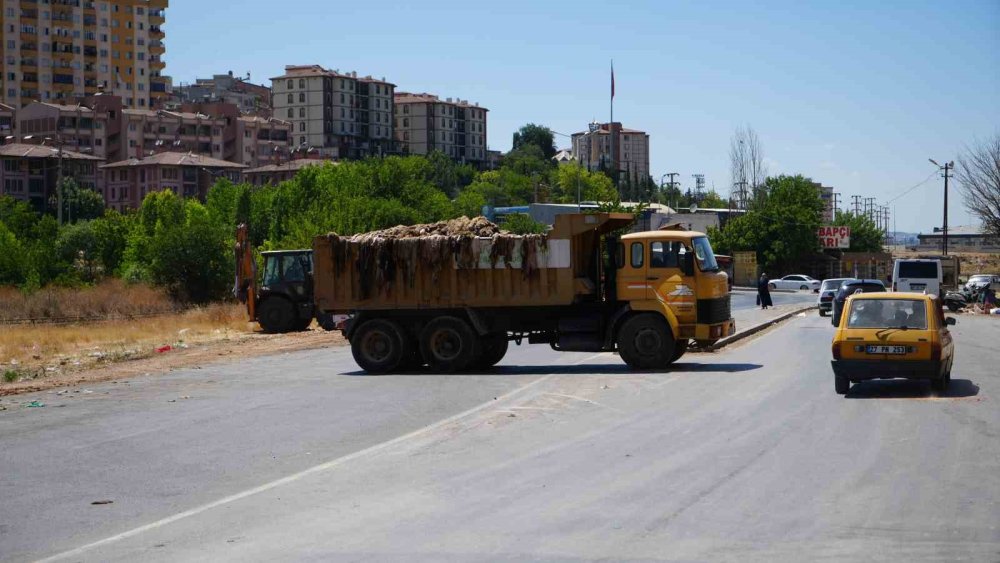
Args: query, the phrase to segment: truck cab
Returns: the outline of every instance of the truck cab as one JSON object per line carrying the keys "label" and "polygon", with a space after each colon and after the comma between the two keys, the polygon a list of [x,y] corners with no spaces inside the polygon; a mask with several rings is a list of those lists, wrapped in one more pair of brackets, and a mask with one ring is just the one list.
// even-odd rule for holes
{"label": "truck cab", "polygon": [[683,341],[693,340],[700,344],[707,345],[735,332],[735,324],[731,317],[728,276],[720,267],[716,260],[707,236],[701,232],[673,230],[661,230],[628,234],[621,237],[616,258],[617,275],[616,284],[619,301],[628,301],[632,311],[660,312],[667,321],[673,334]]}
{"label": "truck cab", "polygon": [[309,326],[314,316],[313,297],[313,250],[262,251],[264,270],[257,298],[257,320],[265,332],[287,332],[297,330],[303,330]]}

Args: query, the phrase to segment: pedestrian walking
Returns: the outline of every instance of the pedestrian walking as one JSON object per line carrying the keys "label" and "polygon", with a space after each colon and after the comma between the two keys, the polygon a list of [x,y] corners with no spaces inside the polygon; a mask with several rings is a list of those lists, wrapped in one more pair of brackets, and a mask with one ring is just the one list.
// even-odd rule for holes
{"label": "pedestrian walking", "polygon": [[758,282],[758,303],[762,309],[766,309],[774,305],[773,304],[769,290],[769,279],[766,273],[762,273]]}

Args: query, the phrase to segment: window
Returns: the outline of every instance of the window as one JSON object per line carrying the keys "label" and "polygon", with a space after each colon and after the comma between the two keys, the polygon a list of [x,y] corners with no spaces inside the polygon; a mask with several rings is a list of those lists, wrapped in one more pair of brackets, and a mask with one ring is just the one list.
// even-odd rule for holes
{"label": "window", "polygon": [[300,78],[298,82],[298,86],[300,89],[304,89],[305,87],[305,80]]}
{"label": "window", "polygon": [[292,108],[288,108],[287,113],[287,117],[289,118],[293,118],[294,116],[294,109]]}
{"label": "window", "polygon": [[926,305],[922,300],[896,299],[859,299],[853,301],[848,318],[848,328],[890,328],[927,329],[927,322]]}
{"label": "window", "polygon": [[678,253],[681,242],[666,243],[657,241],[650,244],[650,268],[678,268]]}
{"label": "window", "polygon": [[299,122],[299,130],[300,132],[304,132],[306,128],[306,126],[305,122]]}
{"label": "window", "polygon": [[719,267],[707,237],[698,237],[693,239],[692,243],[698,264],[700,271],[718,271]]}
{"label": "window", "polygon": [[306,100],[305,93],[301,93],[300,91],[299,96],[299,102],[304,103]]}
{"label": "window", "polygon": [[409,120],[408,118],[404,118],[403,121],[403,127],[409,127]]}
{"label": "window", "polygon": [[304,136],[300,136],[300,144],[305,145],[306,143],[306,137]]}
{"label": "window", "polygon": [[5,159],[3,168],[5,172],[17,172],[19,168],[19,161],[15,159]]}
{"label": "window", "polygon": [[287,103],[291,104],[294,103],[294,98],[293,94],[289,93],[287,96]]}
{"label": "window", "polygon": [[643,255],[644,253],[643,244],[639,242],[634,242],[631,246],[631,268],[641,268],[643,265]]}
{"label": "window", "polygon": [[299,108],[299,116],[300,118],[304,118],[306,117],[305,108],[303,107],[304,108]]}
{"label": "window", "polygon": [[294,88],[294,82],[292,79],[288,79],[286,82],[287,89],[291,90],[292,89]]}

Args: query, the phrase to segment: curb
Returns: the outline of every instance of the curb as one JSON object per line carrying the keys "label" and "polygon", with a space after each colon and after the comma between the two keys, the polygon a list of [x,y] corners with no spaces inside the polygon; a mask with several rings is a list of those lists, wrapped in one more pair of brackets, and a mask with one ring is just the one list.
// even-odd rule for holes
{"label": "curb", "polygon": [[816,306],[812,305],[808,307],[804,307],[787,312],[775,318],[753,326],[734,335],[720,340],[710,347],[701,349],[701,351],[715,351],[746,338],[801,313],[815,310]]}

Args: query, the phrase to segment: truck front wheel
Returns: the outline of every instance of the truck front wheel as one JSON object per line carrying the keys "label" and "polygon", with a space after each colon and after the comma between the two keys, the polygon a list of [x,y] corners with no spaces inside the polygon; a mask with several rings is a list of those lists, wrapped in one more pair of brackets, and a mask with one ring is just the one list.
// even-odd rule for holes
{"label": "truck front wheel", "polygon": [[676,343],[667,324],[660,318],[651,314],[641,314],[632,317],[625,321],[618,333],[618,349],[623,360],[631,367],[635,369],[661,369],[666,367],[673,361],[676,347]]}
{"label": "truck front wheel", "polygon": [[480,340],[473,331],[469,324],[459,318],[451,316],[442,316],[434,319],[427,324],[420,333],[419,342],[422,358],[432,370],[443,372],[456,372],[466,369],[478,358],[482,351]]}
{"label": "truck front wheel", "polygon": [[257,320],[262,330],[267,333],[284,333],[292,331],[295,327],[297,319],[295,310],[291,302],[284,298],[278,297],[270,297],[260,304],[257,313]]}
{"label": "truck front wheel", "polygon": [[687,350],[690,344],[690,339],[680,339],[676,341],[675,350],[673,355],[672,362],[675,362],[681,358]]}
{"label": "truck front wheel", "polygon": [[359,366],[367,372],[380,374],[390,372],[396,369],[404,358],[404,348],[402,331],[396,323],[382,319],[373,319],[362,324],[351,337],[352,355]]}

